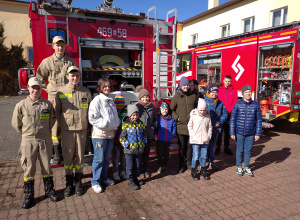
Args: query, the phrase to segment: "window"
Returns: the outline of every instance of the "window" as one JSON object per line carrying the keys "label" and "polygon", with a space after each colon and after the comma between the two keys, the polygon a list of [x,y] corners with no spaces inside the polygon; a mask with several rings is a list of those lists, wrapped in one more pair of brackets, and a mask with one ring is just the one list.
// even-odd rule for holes
{"label": "window", "polygon": [[271,14],[272,27],[278,26],[281,25],[286,24],[287,20],[287,8],[288,7],[277,10],[273,11]]}
{"label": "window", "polygon": [[185,54],[181,54],[177,55],[176,70],[177,73],[182,73],[191,69],[192,54],[191,53],[187,53]]}
{"label": "window", "polygon": [[226,24],[228,25],[221,26],[221,37],[226,37],[230,35],[230,24]]}
{"label": "window", "polygon": [[191,36],[191,44],[193,45],[198,43],[198,34],[195,34]]}
{"label": "window", "polygon": [[243,26],[243,33],[254,31],[254,21],[255,21],[254,17],[253,17],[243,20],[244,25]]}
{"label": "window", "polygon": [[52,42],[53,37],[58,36],[58,35],[64,38],[67,43],[66,34],[66,30],[62,29],[54,29],[50,28],[48,34],[49,32],[48,41],[49,43],[53,43]]}
{"label": "window", "polygon": [[32,47],[28,47],[27,50],[27,61],[29,62],[33,62],[33,48]]}

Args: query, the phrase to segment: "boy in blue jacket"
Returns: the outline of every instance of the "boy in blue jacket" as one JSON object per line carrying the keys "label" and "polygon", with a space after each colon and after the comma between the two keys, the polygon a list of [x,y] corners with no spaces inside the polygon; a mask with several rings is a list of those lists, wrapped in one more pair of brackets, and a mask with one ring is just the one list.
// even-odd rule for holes
{"label": "boy in blue jacket", "polygon": [[[237,147],[236,154],[237,175],[242,176],[244,172],[250,177],[254,177],[254,176],[249,166],[250,159],[252,151],[253,142],[259,140],[262,132],[262,116],[260,107],[259,103],[251,100],[252,90],[250,85],[245,85],[242,90],[243,99],[235,104],[232,111],[230,123],[230,134],[232,139],[236,140]],[[245,169],[242,168],[242,157],[244,151],[244,163]]]}
{"label": "boy in blue jacket", "polygon": [[176,123],[169,113],[169,108],[167,103],[166,102],[162,102],[160,108],[161,114],[162,115],[158,117],[157,122],[157,128],[155,132],[155,140],[157,141],[157,145],[156,149],[158,158],[158,173],[168,173],[167,165],[169,157],[169,150],[171,142],[171,141],[174,137],[176,133]]}
{"label": "boy in blue jacket", "polygon": [[221,170],[220,169],[214,162],[214,152],[218,136],[221,132],[223,124],[226,120],[228,115],[228,113],[224,106],[223,102],[218,99],[218,88],[216,84],[212,84],[209,88],[208,92],[205,96],[205,100],[207,105],[207,109],[209,113],[211,118],[211,122],[213,127],[212,132],[212,136],[209,143],[207,151],[209,164],[209,168],[217,170]]}

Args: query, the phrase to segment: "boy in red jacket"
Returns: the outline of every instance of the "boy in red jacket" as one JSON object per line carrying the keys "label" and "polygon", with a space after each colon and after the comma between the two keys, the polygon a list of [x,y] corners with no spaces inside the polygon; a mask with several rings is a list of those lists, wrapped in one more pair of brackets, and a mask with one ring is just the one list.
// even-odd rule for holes
{"label": "boy in red jacket", "polygon": [[222,134],[224,130],[224,153],[228,154],[229,155],[233,155],[232,151],[229,148],[229,143],[230,137],[229,128],[230,116],[235,103],[238,101],[237,94],[237,90],[231,85],[232,79],[230,75],[226,75],[223,81],[224,85],[222,85],[218,88],[219,94],[219,99],[224,103],[225,107],[228,112],[228,116],[227,121],[224,122],[222,132],[219,136],[217,142],[217,147],[215,151],[215,155],[219,155],[221,146],[222,144]]}

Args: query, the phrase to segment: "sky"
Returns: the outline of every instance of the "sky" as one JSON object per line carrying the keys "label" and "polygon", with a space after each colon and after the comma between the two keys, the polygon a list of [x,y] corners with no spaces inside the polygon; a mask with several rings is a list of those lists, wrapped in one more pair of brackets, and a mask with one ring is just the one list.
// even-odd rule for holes
{"label": "sky", "polygon": [[[205,11],[208,9],[208,0],[113,0],[113,6],[123,9],[126,14],[136,14],[140,12],[147,14],[148,9],[152,7],[152,6],[156,6],[156,15],[158,19],[166,19],[167,12],[175,7],[177,10],[177,20],[180,22],[192,17]],[[96,10],[96,8],[99,4],[103,4],[104,0],[73,0],[71,7],[86,9],[92,10]],[[225,3],[230,0],[219,0],[220,5]],[[154,17],[154,11],[150,12],[150,17]],[[30,0],[22,0],[26,1],[30,2]]]}

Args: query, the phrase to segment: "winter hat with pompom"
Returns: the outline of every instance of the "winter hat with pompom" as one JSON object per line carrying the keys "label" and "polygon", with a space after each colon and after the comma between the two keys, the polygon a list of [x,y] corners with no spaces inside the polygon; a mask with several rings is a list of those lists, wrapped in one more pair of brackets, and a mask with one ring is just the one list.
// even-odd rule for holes
{"label": "winter hat with pompom", "polygon": [[138,97],[139,101],[143,96],[148,96],[150,99],[150,92],[147,90],[142,87],[144,86],[139,85],[138,87],[137,85],[136,92],[140,93],[139,94]]}

